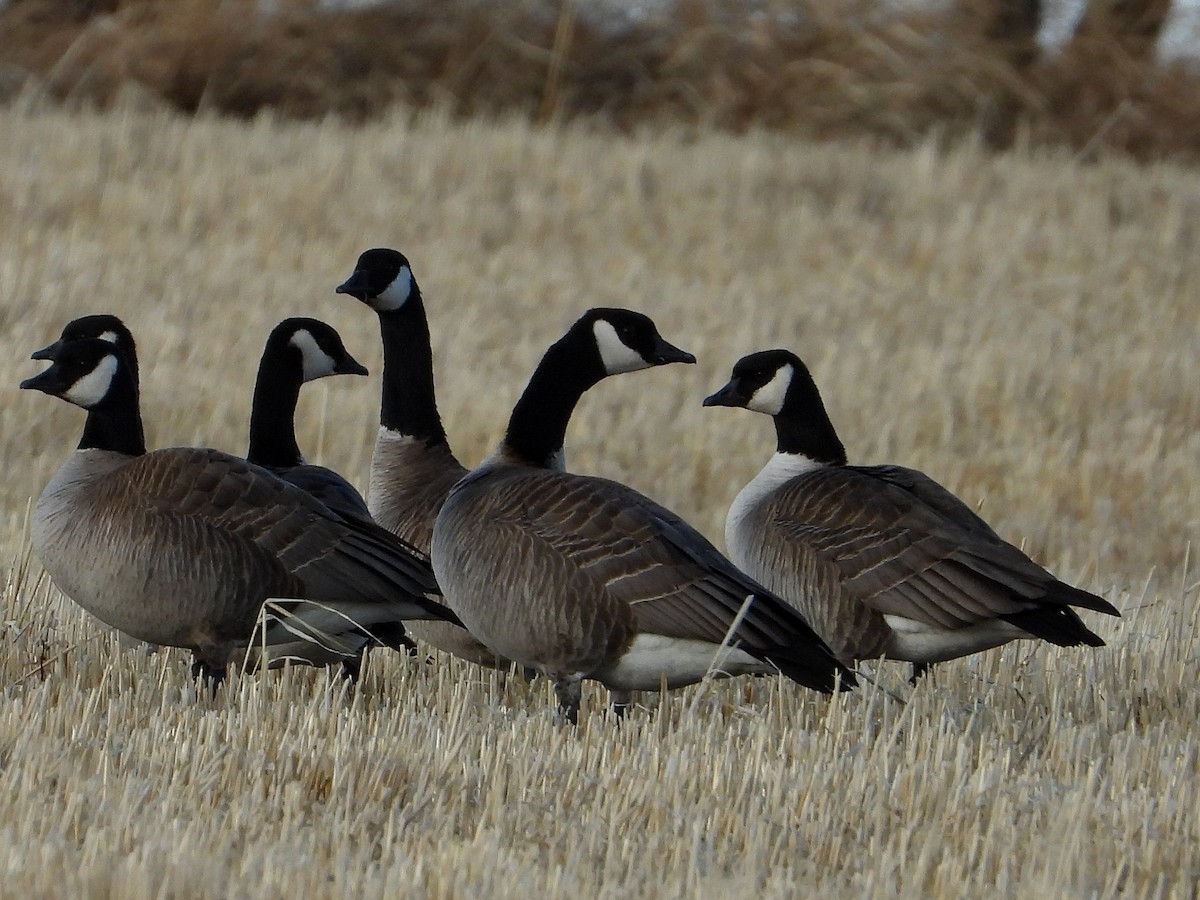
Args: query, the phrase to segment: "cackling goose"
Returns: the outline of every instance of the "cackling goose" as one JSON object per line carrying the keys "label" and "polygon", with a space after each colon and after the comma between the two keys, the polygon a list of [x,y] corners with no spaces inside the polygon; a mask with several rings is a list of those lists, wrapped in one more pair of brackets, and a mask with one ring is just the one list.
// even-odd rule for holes
{"label": "cackling goose", "polygon": [[[376,521],[423,552],[429,552],[435,519],[452,486],[469,472],[451,452],[436,404],[430,336],[422,295],[406,256],[392,249],[372,249],[361,254],[351,276],[335,290],[364,302],[378,314],[384,353],[379,431],[372,461],[368,494],[370,511]],[[436,648],[480,665],[504,667],[510,665],[464,629],[442,621],[409,622],[409,633]]]}
{"label": "cackling goose", "polygon": [[712,669],[729,675],[777,672],[823,692],[854,684],[853,677],[795,611],[735,568],[694,528],[632,488],[606,479],[561,471],[564,437],[572,411],[584,392],[606,376],[674,362],[694,362],[694,357],[664,341],[649,318],[623,309],[593,309],[547,351],[512,413],[504,439],[494,453],[453,488],[435,523],[431,557],[446,599],[469,630],[496,652],[553,678],[560,707],[569,721],[576,721],[582,678],[596,679],[617,693],[697,683]]}
{"label": "cackling goose", "polygon": [[408,618],[455,616],[431,598],[437,588],[425,558],[371,521],[331,510],[302,490],[237,457],[207,448],[178,448],[146,452],[131,367],[113,343],[94,339],[65,342],[49,349],[53,365],[20,385],[65,399],[89,412],[78,448],[45,488],[33,512],[33,549],[58,587],[93,615],[128,635],[153,643],[192,648],[196,656],[195,672],[219,683],[230,660],[247,646],[264,602],[272,599],[277,620],[262,638],[268,643],[295,641],[298,635],[316,643],[314,654],[323,660],[353,656],[362,647],[362,630]]}
{"label": "cackling goose", "polygon": [[754,353],[738,361],[728,384],[704,401],[704,406],[742,407],[773,416],[777,439],[776,454],[734,500],[726,519],[726,539],[731,558],[744,570],[794,604],[843,662],[885,656],[914,663],[914,679],[931,664],[988,649],[1018,638],[1041,638],[1061,646],[1103,646],[1104,642],[1084,625],[1071,606],[1119,616],[1117,609],[1103,599],[1059,581],[1002,538],[965,504],[922,472],[890,465],[850,466],[809,371],[798,357],[784,349]]}
{"label": "cackling goose", "polygon": [[337,374],[367,375],[368,371],[347,352],[338,332],[327,324],[316,319],[296,317],[282,320],[270,333],[265,344],[256,378],[250,422],[247,460],[306,490],[332,509],[369,517],[366,502],[354,487],[332,470],[307,463],[296,441],[294,419],[301,386],[308,381]]}

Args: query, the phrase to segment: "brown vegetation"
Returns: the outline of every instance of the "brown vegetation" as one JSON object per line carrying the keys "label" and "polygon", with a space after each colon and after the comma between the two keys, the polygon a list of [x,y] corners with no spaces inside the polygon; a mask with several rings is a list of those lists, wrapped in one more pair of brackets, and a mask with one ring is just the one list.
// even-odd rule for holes
{"label": "brown vegetation", "polygon": [[1187,66],[1160,67],[1151,51],[1168,9],[1168,0],[1140,3],[1097,0],[1075,39],[1054,58],[1041,58],[1035,43],[1041,5],[1037,0],[975,0],[934,9],[881,12],[875,0],[792,0],[748,12],[741,0],[680,0],[668,14],[618,26],[566,0],[401,2],[359,9],[323,10],[312,0],[280,0],[268,14],[253,0],[13,0],[0,16],[0,94],[43,93],[64,102],[108,104],[131,91],[186,112],[207,110],[247,117],[267,108],[288,116],[370,119],[400,103],[410,107],[441,106],[462,114],[518,112],[541,120],[584,117],[631,129],[648,123],[683,122],[736,130],[767,126],[818,138],[868,134],[892,144],[913,145],[933,133],[950,138],[982,132],[993,146],[1064,144],[1088,154],[1110,148],[1142,158],[1195,157],[1200,143],[1200,76]]}
{"label": "brown vegetation", "polygon": [[[1190,555],[1200,528],[1199,256],[1195,253],[1200,191],[1194,170],[1105,158],[1080,167],[1067,152],[988,154],[975,147],[882,150],[849,140],[831,148],[765,132],[740,137],[666,129],[629,138],[598,129],[399,115],[351,129],[337,123],[193,118],[121,107],[109,114],[0,110],[0,459],[0,868],[5,896],[187,897],[1078,896],[1191,897],[1200,878],[1200,707],[1193,674],[1200,651],[1200,587]],[[214,700],[194,695],[184,652],[129,652],[48,585],[28,550],[25,511],[79,436],[81,411],[14,385],[42,367],[25,357],[82,312],[115,311],[132,325],[140,344],[150,445],[207,444],[241,452],[260,341],[283,316],[312,313],[335,324],[373,379],[327,379],[305,390],[298,429],[305,452],[364,486],[377,421],[380,344],[376,316],[333,290],[362,248],[383,244],[406,251],[425,290],[446,429],[464,461],[486,454],[540,352],[588,305],[626,305],[647,311],[699,364],[615,377],[588,393],[568,436],[570,467],[621,479],[665,502],[719,541],[727,503],[771,453],[771,423],[754,413],[700,408],[740,354],[785,345],[809,360],[854,462],[911,464],[936,476],[1057,574],[1111,599],[1125,618],[1088,618],[1110,645],[1096,650],[1019,644],[944,665],[912,689],[904,665],[868,665],[882,684],[829,700],[775,679],[744,679],[672,692],[613,729],[594,691],[578,733],[554,726],[550,690],[441,658],[433,664],[377,653],[353,698],[326,672],[289,671],[236,679]]]}

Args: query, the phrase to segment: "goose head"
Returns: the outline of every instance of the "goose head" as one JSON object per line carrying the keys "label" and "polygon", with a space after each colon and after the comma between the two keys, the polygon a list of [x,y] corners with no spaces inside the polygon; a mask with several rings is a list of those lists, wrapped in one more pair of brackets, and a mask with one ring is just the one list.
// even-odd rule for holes
{"label": "goose head", "polygon": [[306,382],[337,374],[369,375],[368,370],[357,361],[346,349],[338,332],[326,323],[312,318],[294,317],[283,320],[276,326],[268,337],[264,354],[278,355],[279,359],[287,361],[302,373],[302,380]]}
{"label": "goose head", "polygon": [[730,382],[702,402],[704,406],[741,407],[771,416],[775,424],[778,453],[801,455],[812,461],[824,464],[845,465],[845,450],[829,417],[811,373],[799,357],[787,350],[767,350],[745,356],[735,364]]}
{"label": "goose head", "polygon": [[49,395],[58,397],[87,410],[93,410],[105,404],[117,391],[123,377],[128,379],[129,372],[120,352],[112,342],[97,337],[57,343],[39,352],[48,354],[38,358],[51,360],[51,366],[39,374],[20,383],[20,389],[41,391]]}
{"label": "goose head", "polygon": [[377,312],[391,312],[399,310],[412,299],[419,297],[419,289],[413,277],[409,262],[403,254],[392,249],[378,248],[366,251],[360,255],[351,276],[336,288],[337,293],[350,295],[365,303]]}
{"label": "goose head", "polygon": [[693,355],[667,342],[659,333],[653,321],[646,315],[629,310],[617,308],[594,308],[585,313],[571,328],[563,340],[578,345],[580,353],[592,356],[591,363],[599,367],[602,377],[673,363],[696,363]]}
{"label": "goose head", "polygon": [[34,351],[30,358],[36,360],[52,360],[57,351],[63,344],[73,341],[89,339],[100,339],[115,345],[127,361],[134,383],[138,383],[138,371],[136,345],[131,332],[121,319],[112,314],[94,314],[77,318],[68,323],[63,329],[58,340],[44,348]]}
{"label": "goose head", "polygon": [[809,394],[816,394],[816,387],[806,366],[795,354],[785,350],[767,350],[745,356],[734,365],[730,382],[702,401],[705,407],[722,406],[743,408],[773,416],[780,416],[786,409],[793,410],[801,408]]}

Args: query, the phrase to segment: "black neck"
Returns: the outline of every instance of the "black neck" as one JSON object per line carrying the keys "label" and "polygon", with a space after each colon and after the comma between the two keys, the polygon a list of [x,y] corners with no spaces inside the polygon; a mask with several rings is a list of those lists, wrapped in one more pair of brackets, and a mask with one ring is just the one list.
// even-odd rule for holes
{"label": "black neck", "polygon": [[281,468],[301,465],[304,461],[295,437],[294,417],[303,377],[299,355],[269,346],[264,352],[257,375],[253,398],[247,459],[256,465]]}
{"label": "black neck", "polygon": [[[811,394],[803,397],[788,397],[780,414],[774,417],[777,437],[777,451],[781,453],[801,454],[817,462],[829,465],[845,465],[847,461],[845,450],[814,386]],[[788,406],[802,407],[802,414],[790,413]]]}
{"label": "black neck", "polygon": [[536,369],[511,416],[505,438],[505,446],[521,460],[532,466],[550,467],[564,445],[566,431],[572,413],[582,395],[606,375],[598,359],[590,365],[580,358],[580,350],[572,335],[568,335],[549,348]]}
{"label": "black neck", "polygon": [[384,366],[382,379],[380,424],[389,430],[424,441],[429,445],[446,444],[446,436],[436,405],[429,329],[419,290],[414,282],[410,297],[398,310],[379,313],[384,356]]}
{"label": "black neck", "polygon": [[95,449],[114,452],[132,456],[139,456],[146,453],[143,425],[139,409],[137,384],[126,366],[119,366],[108,394],[99,405],[89,410],[78,449]]}

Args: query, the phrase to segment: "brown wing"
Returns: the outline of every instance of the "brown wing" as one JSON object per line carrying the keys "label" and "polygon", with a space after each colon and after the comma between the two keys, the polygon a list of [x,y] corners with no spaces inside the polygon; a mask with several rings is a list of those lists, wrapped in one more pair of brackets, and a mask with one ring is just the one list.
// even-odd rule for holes
{"label": "brown wing", "polygon": [[802,542],[819,559],[837,567],[842,589],[881,613],[900,616],[949,630],[992,618],[1020,615],[1042,604],[1077,605],[1115,614],[1116,610],[1100,598],[1062,584],[1015,547],[1001,540],[990,527],[941,486],[913,470],[828,467],[805,473],[779,489],[766,510],[770,523],[789,539]]}
{"label": "brown wing", "polygon": [[389,616],[403,618],[453,618],[451,613],[428,596],[437,590],[427,559],[371,521],[333,512],[306,492],[237,457],[210,449],[177,448],[148,453],[115,474],[123,483],[113,485],[162,515],[188,523],[188,527],[223,534],[253,545],[279,567],[279,579],[269,587],[276,596],[295,596],[294,579],[302,585],[304,598],[329,603],[345,602],[382,604],[390,607]]}
{"label": "brown wing", "polygon": [[325,506],[336,512],[346,513],[362,518],[369,518],[370,514],[365,500],[352,485],[335,472],[325,467],[307,464],[283,468],[269,468],[272,474],[302,489],[314,497]]}
{"label": "brown wing", "polygon": [[[627,486],[603,479],[534,469],[504,486],[503,508],[514,510],[505,523],[545,546],[616,601],[633,609],[640,632],[719,643],[723,640],[749,597],[754,597],[732,638],[746,651],[775,663],[784,673],[806,685],[823,690],[832,690],[835,673],[841,673],[844,684],[853,684],[851,673],[834,658],[825,644],[795,610],[731,564],[699,532],[670,512]],[[537,498],[537,504],[522,504],[522,494]]]}

